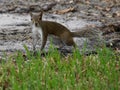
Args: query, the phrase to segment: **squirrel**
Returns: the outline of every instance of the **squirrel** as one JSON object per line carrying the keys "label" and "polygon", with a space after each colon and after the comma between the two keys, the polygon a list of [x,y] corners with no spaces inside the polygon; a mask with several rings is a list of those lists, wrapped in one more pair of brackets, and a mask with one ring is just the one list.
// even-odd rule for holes
{"label": "squirrel", "polygon": [[40,36],[41,40],[41,46],[40,50],[43,50],[45,45],[46,45],[46,43],[48,35],[53,35],[59,38],[62,42],[63,43],[65,44],[63,45],[73,46],[75,49],[76,45],[73,38],[76,37],[87,37],[92,39],[94,38],[91,38],[91,36],[93,37],[95,36],[94,40],[96,38],[99,36],[92,30],[87,30],[72,32],[66,27],[63,25],[59,23],[51,21],[46,21],[42,20],[43,12],[44,11],[41,11],[37,14],[30,13],[32,26],[32,31],[33,45],[33,49],[35,52],[35,47]]}

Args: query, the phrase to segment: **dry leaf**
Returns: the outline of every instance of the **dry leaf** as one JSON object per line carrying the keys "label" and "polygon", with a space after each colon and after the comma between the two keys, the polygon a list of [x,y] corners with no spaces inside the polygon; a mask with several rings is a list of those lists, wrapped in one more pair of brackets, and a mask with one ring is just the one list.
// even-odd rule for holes
{"label": "dry leaf", "polygon": [[120,16],[120,12],[116,12],[116,14],[119,18]]}
{"label": "dry leaf", "polygon": [[103,10],[103,8],[99,6],[95,6],[95,8],[99,10]]}
{"label": "dry leaf", "polygon": [[105,11],[110,11],[112,9],[108,7],[107,8],[106,6]]}
{"label": "dry leaf", "polygon": [[111,18],[112,18],[112,15],[110,14],[106,14],[106,17]]}
{"label": "dry leaf", "polygon": [[90,1],[88,0],[86,2],[86,4],[90,4]]}
{"label": "dry leaf", "polygon": [[55,14],[65,14],[65,13],[74,11],[76,9],[73,7],[68,8],[63,10],[61,10],[57,11],[59,10],[55,11]]}
{"label": "dry leaf", "polygon": [[75,1],[71,0],[69,2],[69,3],[73,3]]}

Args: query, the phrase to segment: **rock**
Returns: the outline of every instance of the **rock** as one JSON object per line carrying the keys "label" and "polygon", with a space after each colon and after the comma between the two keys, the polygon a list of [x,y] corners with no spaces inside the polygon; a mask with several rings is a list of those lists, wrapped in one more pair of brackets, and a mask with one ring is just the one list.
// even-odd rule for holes
{"label": "rock", "polygon": [[52,9],[52,7],[56,5],[56,2],[51,2],[53,3],[49,3],[42,6],[42,10],[44,11],[48,11]]}
{"label": "rock", "polygon": [[[98,29],[103,33],[102,36],[103,38],[107,44],[108,47],[116,48],[119,49],[120,45],[120,26],[120,17],[119,19],[120,14],[119,9],[120,11],[119,3],[120,1],[118,0],[106,0],[108,1],[93,0],[92,2],[83,0],[82,1],[76,0],[69,0],[71,1],[63,0],[54,0],[57,2],[53,2],[46,0],[0,0],[0,13],[6,13],[5,15],[1,14],[0,15],[0,48],[1,52],[4,51],[8,52],[9,51],[13,51],[18,50],[15,48],[19,48],[19,50],[23,50],[22,44],[26,44],[30,50],[32,45],[31,42],[32,41],[31,36],[30,19],[29,15],[22,14],[22,13],[26,13],[26,14],[30,12],[39,12],[42,8],[45,12],[45,13],[43,17],[44,20],[49,20],[53,21],[58,22],[64,25],[72,31],[74,31],[78,29],[80,30],[87,25],[91,25],[90,27],[93,25],[99,26],[99,28],[96,27],[90,30],[97,29]],[[93,39],[95,38],[88,39],[89,37],[87,38],[79,38],[78,42],[77,43],[81,50],[83,46],[84,48],[84,43],[87,39],[87,48],[88,50],[93,49],[93,44],[97,45],[97,40]],[[54,14],[52,13],[58,10],[63,10],[68,8],[69,9],[71,7],[75,7],[76,12],[67,12],[63,15]],[[62,41],[56,40],[54,40],[55,42],[56,48],[60,43]],[[67,54],[67,51],[64,51],[65,47],[63,50],[61,48],[60,52],[66,52]],[[6,14],[8,13],[18,13],[16,14],[11,14],[13,15]],[[49,44],[49,39],[47,45],[46,50]],[[41,45],[38,45],[38,49],[40,46]]]}

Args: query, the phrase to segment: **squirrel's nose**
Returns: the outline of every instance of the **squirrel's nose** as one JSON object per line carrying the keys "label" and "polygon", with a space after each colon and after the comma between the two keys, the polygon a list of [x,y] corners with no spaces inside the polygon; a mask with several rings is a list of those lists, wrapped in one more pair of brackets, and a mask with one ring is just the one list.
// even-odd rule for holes
{"label": "squirrel's nose", "polygon": [[38,23],[35,23],[35,26],[38,26]]}

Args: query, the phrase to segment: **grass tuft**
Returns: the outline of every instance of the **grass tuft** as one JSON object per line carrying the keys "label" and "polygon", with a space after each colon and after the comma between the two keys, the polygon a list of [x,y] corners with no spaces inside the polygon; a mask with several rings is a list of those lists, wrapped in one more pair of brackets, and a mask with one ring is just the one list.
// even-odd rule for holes
{"label": "grass tuft", "polygon": [[24,47],[26,50],[27,60],[24,59],[22,52],[17,52],[17,54],[10,58],[5,62],[1,62],[0,65],[0,90],[6,90],[4,89],[11,90],[119,90],[120,88],[120,60],[118,60],[117,62],[115,53],[111,49],[105,48],[101,50],[99,48],[97,51],[98,55],[93,55],[87,56],[83,55],[77,50],[74,51],[72,56],[62,57],[59,52],[55,49],[51,51],[44,57],[40,57],[40,52],[35,56],[34,57],[25,45]]}

